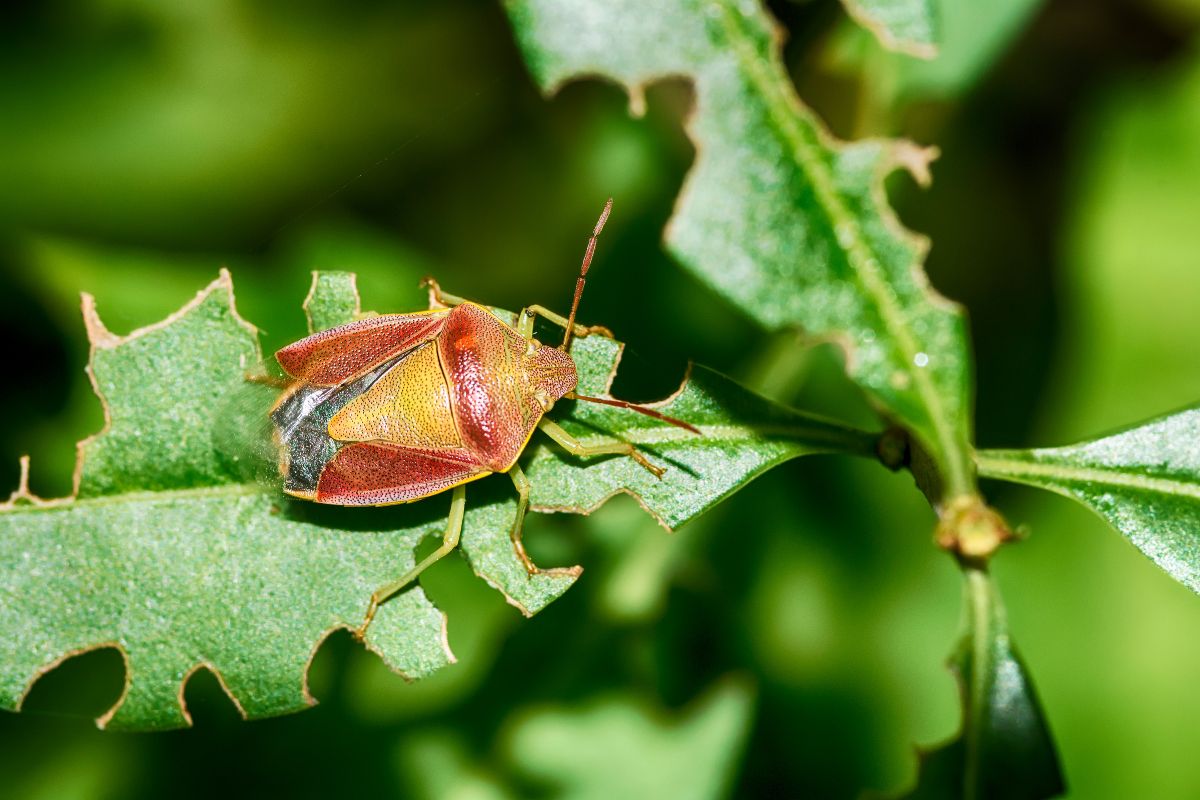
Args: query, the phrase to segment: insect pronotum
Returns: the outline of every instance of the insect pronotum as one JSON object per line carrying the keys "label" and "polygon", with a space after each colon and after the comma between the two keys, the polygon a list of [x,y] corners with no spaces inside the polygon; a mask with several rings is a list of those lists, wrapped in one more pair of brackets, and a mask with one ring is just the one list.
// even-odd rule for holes
{"label": "insect pronotum", "polygon": [[[521,537],[530,486],[517,461],[537,427],[576,457],[617,454],[629,457],[659,478],[665,472],[626,441],[585,445],[545,415],[561,397],[633,410],[699,434],[694,426],[651,409],[623,401],[576,394],[577,369],[568,349],[573,336],[610,335],[606,328],[577,326],[575,319],[598,237],[612,209],[610,198],[594,228],[584,254],[568,318],[534,304],[522,310],[513,328],[482,306],[445,293],[429,278],[431,310],[369,317],[312,335],[278,351],[275,358],[294,381],[271,411],[281,445],[280,468],[288,494],[320,503],[353,506],[407,503],[451,490],[451,508],[441,547],[399,578],[374,592],[357,635],[363,637],[380,604],[405,587],[458,544],[465,510],[465,484],[493,473],[508,473],[520,498],[511,537],[515,551],[531,575],[539,571],[525,552]],[[563,342],[555,348],[534,339],[534,320],[538,316],[564,328]]]}

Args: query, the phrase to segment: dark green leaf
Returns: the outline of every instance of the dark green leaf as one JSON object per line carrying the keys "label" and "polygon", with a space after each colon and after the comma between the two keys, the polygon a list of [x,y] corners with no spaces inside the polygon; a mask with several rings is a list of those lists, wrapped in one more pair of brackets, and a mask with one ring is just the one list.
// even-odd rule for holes
{"label": "dark green leaf", "polygon": [[912,430],[937,463],[949,495],[971,494],[974,486],[969,457],[969,366],[962,310],[932,292],[920,270],[927,243],[899,227],[882,194],[881,176],[900,164],[926,179],[929,154],[901,141],[870,141],[847,145],[834,140],[796,97],[780,58],[778,28],[757,2],[725,0],[676,0],[650,5],[632,0],[509,0],[507,7],[525,57],[539,83],[550,92],[572,78],[599,74],[619,81],[630,89],[635,109],[641,106],[643,86],[655,80],[684,74],[696,83],[696,110],[688,126],[697,148],[696,160],[666,234],[668,246],[681,263],[717,291],[768,327],[801,326],[814,336],[833,339],[846,347],[848,372],[890,414]]}
{"label": "dark green leaf", "polygon": [[977,457],[980,475],[1039,487],[1072,497],[1095,511],[1179,582],[1200,594],[1200,405],[1091,441],[1066,447],[1030,450],[998,450],[981,452]]}
{"label": "dark green leaf", "polygon": [[964,635],[949,665],[959,683],[963,712],[962,728],[957,738],[935,750],[923,754],[917,786],[903,797],[909,800],[1042,800],[1060,795],[1065,789],[1054,745],[1032,685],[1010,639],[1003,608],[990,576],[978,569],[964,570]]}

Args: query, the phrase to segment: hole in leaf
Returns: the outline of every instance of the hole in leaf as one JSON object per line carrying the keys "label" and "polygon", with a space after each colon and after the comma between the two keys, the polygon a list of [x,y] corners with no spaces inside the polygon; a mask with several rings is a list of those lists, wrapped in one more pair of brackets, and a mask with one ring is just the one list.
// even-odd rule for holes
{"label": "hole in leaf", "polygon": [[345,692],[347,666],[355,656],[354,650],[362,650],[362,645],[357,642],[349,631],[344,629],[332,632],[319,646],[309,666],[307,679],[310,694],[321,704],[339,703]]}
{"label": "hole in leaf", "polygon": [[206,667],[201,667],[191,674],[184,687],[184,704],[193,721],[193,725],[205,728],[231,728],[242,723],[241,715],[212,670]]}
{"label": "hole in leaf", "polygon": [[116,647],[103,647],[70,657],[37,680],[26,697],[22,707],[23,712],[97,718],[118,702],[124,687],[124,660]]}

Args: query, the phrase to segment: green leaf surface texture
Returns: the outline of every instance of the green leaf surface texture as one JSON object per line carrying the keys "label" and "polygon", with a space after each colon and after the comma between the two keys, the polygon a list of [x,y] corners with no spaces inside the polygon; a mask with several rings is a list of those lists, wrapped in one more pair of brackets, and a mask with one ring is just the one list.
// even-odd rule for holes
{"label": "green leaf surface texture", "polygon": [[964,574],[964,634],[949,666],[959,685],[964,713],[960,734],[951,741],[922,755],[917,785],[903,797],[907,800],[1042,800],[1063,794],[1065,787],[1053,742],[1034,688],[1009,636],[1005,613],[993,582],[985,572],[968,568]]}
{"label": "green leaf surface texture", "polygon": [[[775,404],[714,371],[694,364],[680,389],[666,400],[648,405],[667,415],[688,421],[700,430],[700,435],[628,410],[584,402],[562,402],[548,415],[584,444],[600,444],[616,438],[633,443],[654,462],[668,470],[660,480],[628,458],[581,459],[568,455],[551,442],[539,442],[525,469],[532,485],[531,504],[536,510],[588,513],[617,493],[629,493],[666,528],[674,528],[708,509],[766,470],[793,457],[818,453],[851,452],[872,456],[875,439],[853,429]],[[571,352],[579,367],[579,393],[608,397],[623,345],[598,335],[573,341]]]}
{"label": "green leaf surface texture", "polygon": [[937,53],[935,12],[931,0],[842,0],[847,12],[861,25],[872,32],[885,48],[923,58],[931,58]]}
{"label": "green leaf surface texture", "polygon": [[938,464],[948,494],[971,494],[974,486],[969,457],[970,373],[965,322],[961,309],[933,292],[921,268],[927,242],[902,229],[886,202],[880,180],[897,165],[906,165],[923,181],[930,155],[903,141],[869,140],[848,144],[837,142],[796,96],[780,56],[777,25],[757,2],[726,0],[671,0],[651,5],[631,0],[508,0],[507,9],[526,60],[537,81],[548,92],[575,78],[600,75],[627,86],[637,110],[647,82],[685,75],[695,83],[695,108],[687,127],[696,147],[696,158],[666,232],[666,245],[682,264],[704,282],[768,328],[800,326],[812,336],[834,340],[846,349],[848,374],[890,415],[912,431]]}
{"label": "green leaf surface texture", "polygon": [[[76,497],[42,502],[21,488],[0,513],[0,683],[0,707],[17,709],[34,679],[70,655],[105,646],[118,647],[126,661],[126,687],[118,703],[98,721],[102,727],[143,730],[182,727],[190,721],[183,703],[183,685],[196,668],[211,668],[243,714],[258,718],[302,709],[313,703],[305,686],[307,666],[316,648],[332,630],[359,624],[371,591],[414,564],[413,548],[427,535],[440,532],[443,522],[396,513],[340,519],[286,500],[278,491],[249,479],[242,453],[226,453],[221,434],[246,396],[245,371],[259,361],[255,330],[235,314],[230,276],[225,273],[170,319],[122,338],[108,332],[85,297],[85,318],[93,351],[89,370],[109,420],[103,432],[81,443]],[[413,678],[423,676],[451,661],[443,617],[416,587],[382,609],[367,641],[394,668]],[[264,395],[256,391],[248,406],[265,411]]]}
{"label": "green leaf surface texture", "polygon": [[1043,488],[1074,498],[1100,515],[1171,576],[1195,592],[1200,593],[1200,406],[1195,406],[1095,440],[1064,447],[1027,450],[988,450],[978,454],[979,471],[984,476]]}
{"label": "green leaf surface texture", "polygon": [[[182,693],[189,676],[202,667],[211,670],[244,716],[254,718],[300,710],[312,704],[305,682],[313,652],[332,631],[360,624],[371,592],[412,568],[419,543],[444,532],[449,497],[389,508],[336,508],[290,499],[264,476],[274,469],[267,416],[276,391],[245,379],[261,362],[256,330],[235,311],[231,278],[224,273],[168,320],[121,337],[107,331],[87,296],[83,312],[92,349],[89,371],[107,418],[102,432],[80,443],[75,496],[45,501],[28,493],[26,461],[21,485],[0,511],[0,708],[19,709],[34,680],[68,657],[100,647],[117,647],[126,661],[126,691],[98,723],[114,729],[161,730],[190,724]],[[533,490],[537,501],[589,508],[604,499],[583,489],[605,480],[604,496],[618,490],[634,492],[665,522],[678,523],[710,506],[774,462],[825,448],[870,452],[874,437],[780,409],[712,373],[698,373],[665,408],[690,415],[711,435],[681,444],[655,425],[575,411],[562,422],[573,427],[609,424],[671,467],[663,480],[647,487],[641,470],[625,478],[618,458],[582,464],[538,450],[530,476],[553,487]],[[510,537],[518,504],[511,491],[470,493],[460,547],[474,569],[527,615],[561,595],[579,575],[579,568],[555,569],[531,577],[515,555]],[[444,618],[416,584],[382,606],[365,640],[393,669],[412,679],[452,663]],[[314,330],[350,320],[360,312],[353,274],[317,273],[305,308]],[[574,345],[583,387],[603,388],[615,367],[619,344],[590,336]],[[720,460],[737,457],[746,462],[734,468]]]}

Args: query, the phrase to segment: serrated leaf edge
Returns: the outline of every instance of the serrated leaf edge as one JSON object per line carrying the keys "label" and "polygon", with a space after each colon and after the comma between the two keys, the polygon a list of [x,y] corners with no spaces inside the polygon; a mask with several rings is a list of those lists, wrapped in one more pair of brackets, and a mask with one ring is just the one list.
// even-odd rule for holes
{"label": "serrated leaf edge", "polygon": [[885,49],[926,60],[931,60],[938,55],[939,49],[936,44],[913,41],[896,37],[885,24],[871,16],[857,0],[842,0],[842,5],[846,12],[854,21],[873,35]]}
{"label": "serrated leaf edge", "polygon": [[[119,501],[113,498],[92,498],[81,501],[77,500],[87,446],[110,429],[112,422],[110,408],[90,364],[97,350],[112,349],[171,325],[203,303],[214,292],[224,290],[233,320],[252,335],[257,361],[262,361],[259,329],[238,314],[231,274],[226,268],[220,268],[218,277],[177,310],[158,322],[139,328],[123,336],[112,333],[103,323],[96,309],[95,298],[87,292],[81,293],[81,309],[89,345],[88,363],[85,368],[91,387],[103,410],[104,424],[100,430],[77,442],[72,494],[64,497],[45,499],[31,493],[28,486],[30,463],[29,455],[21,456],[19,484],[7,501],[0,503],[0,512],[36,508],[51,508]],[[114,648],[120,653],[124,666],[124,684],[121,694],[111,707],[94,721],[102,731],[126,700],[134,676],[128,653],[120,642],[106,641],[83,647],[71,649],[34,671],[13,706],[18,712],[37,681],[70,658],[106,648]],[[206,658],[190,666],[180,682],[178,692],[179,707],[187,727],[192,727],[192,719],[184,700],[187,683],[199,669],[206,668],[213,674],[243,720],[249,719],[244,709],[227,685],[219,669]],[[309,689],[309,672],[316,653],[332,634],[340,630],[353,631],[352,625],[341,623],[326,629],[319,637],[311,650],[302,673],[301,696],[308,707],[318,704]],[[448,641],[448,617],[442,612],[440,644],[450,664],[458,662]],[[393,665],[383,652],[368,642],[366,648],[377,655],[390,670],[411,684],[415,679]],[[188,490],[173,490],[168,492],[127,493],[119,496],[122,501],[141,495],[154,496],[194,493]],[[204,487],[193,491],[245,494],[253,493],[244,486],[231,492],[229,487]],[[251,365],[242,363],[244,370]]]}
{"label": "serrated leaf edge", "polygon": [[311,270],[312,279],[309,290],[302,304],[302,309],[305,315],[307,327],[310,334],[317,333],[312,316],[310,306],[315,297],[319,287],[320,275],[325,274],[333,274],[340,272],[348,277],[350,286],[355,300],[352,318],[357,319],[363,316],[360,293],[357,284],[357,274],[353,272],[332,270]]}
{"label": "serrated leaf edge", "polygon": [[[108,401],[100,387],[92,366],[97,351],[114,349],[149,334],[166,328],[191,312],[215,292],[223,290],[226,294],[231,315],[234,321],[251,335],[255,354],[255,363],[261,362],[262,358],[258,328],[240,316],[236,309],[232,278],[227,268],[221,268],[217,278],[200,291],[189,301],[176,311],[159,321],[135,330],[124,336],[113,334],[104,324],[98,314],[94,296],[86,292],[81,293],[81,309],[89,345],[88,361],[85,370],[94,393],[103,408],[104,424],[99,431],[79,441],[76,446],[76,461],[73,478],[72,498],[79,493],[87,446],[110,431],[112,423],[111,411]],[[241,366],[244,370],[252,366],[243,362]]]}
{"label": "serrated leaf edge", "polygon": [[[810,110],[798,96],[786,70],[781,76],[788,88],[780,93],[773,84],[773,76],[761,76],[762,68],[752,59],[747,60],[740,51],[736,54],[747,73],[755,76],[755,84],[773,113],[781,100],[791,113],[804,116],[813,127],[819,143],[832,151],[858,146],[876,145],[882,152],[871,193],[882,222],[889,232],[910,245],[916,253],[908,270],[927,301],[947,311],[965,314],[964,306],[942,295],[931,284],[923,267],[931,243],[928,237],[904,226],[888,200],[883,180],[899,167],[905,169],[922,188],[931,184],[930,164],[941,154],[937,146],[921,146],[908,139],[871,137],[849,142],[838,139],[819,116]],[[954,494],[974,494],[969,455],[959,447],[952,429],[947,429],[940,396],[924,370],[908,368],[907,373],[918,386],[937,435],[937,444],[953,463],[947,466]],[[686,72],[663,72],[640,81],[625,81],[596,70],[582,70],[542,84],[547,97],[558,93],[567,83],[591,79],[609,83],[627,92],[631,114],[640,117],[645,113],[645,90],[648,85],[673,77],[683,78],[695,87],[696,77]],[[801,158],[791,137],[785,135],[771,112],[772,123],[779,129],[814,187],[814,193],[836,227],[838,218],[848,216],[839,200],[831,207],[817,186],[831,184],[831,178],[813,158]],[[887,291],[870,294],[897,340],[907,368],[921,349],[910,337],[905,326],[894,322],[904,316],[893,305]],[[662,236],[669,253],[671,233],[696,171],[693,166],[686,174]],[[694,99],[684,118],[683,127],[695,151],[694,165],[704,145],[694,129],[698,106]],[[768,25],[773,54],[778,60],[786,33],[772,14],[762,9]],[[846,337],[835,334],[818,338],[835,344],[844,351],[847,374],[854,363],[855,350]],[[852,246],[841,245],[860,275],[864,275],[864,255],[855,253]],[[859,224],[853,223],[858,250],[864,248]],[[871,282],[887,284],[871,270]],[[738,42],[740,35],[733,35],[730,40]]]}

